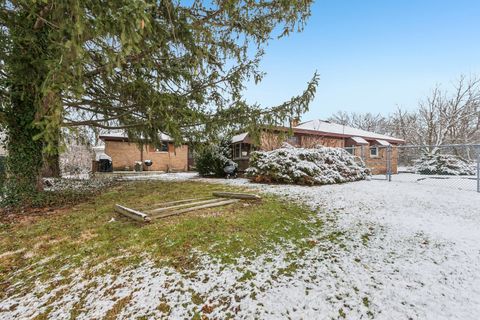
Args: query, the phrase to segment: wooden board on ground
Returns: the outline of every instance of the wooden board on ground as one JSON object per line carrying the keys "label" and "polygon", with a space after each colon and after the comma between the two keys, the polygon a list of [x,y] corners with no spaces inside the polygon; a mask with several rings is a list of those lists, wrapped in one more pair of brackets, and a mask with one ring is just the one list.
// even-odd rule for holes
{"label": "wooden board on ground", "polygon": [[235,203],[241,200],[257,200],[262,198],[259,196],[254,194],[227,192],[213,192],[213,196],[217,198],[199,198],[179,200],[161,203],[157,203],[151,206],[150,209],[141,211],[116,204],[115,211],[136,221],[149,222],[153,219],[158,219],[178,215],[192,211],[215,207],[227,205]]}
{"label": "wooden board on ground", "polygon": [[[207,200],[207,198],[192,198],[191,199],[187,199],[172,201],[168,202],[156,203],[150,206],[151,207],[158,207],[162,206],[162,207],[184,203],[195,201]],[[208,198],[208,199],[212,199],[210,198]]]}
{"label": "wooden board on ground", "polygon": [[257,200],[261,199],[261,197],[257,195],[253,194],[244,193],[226,192],[213,192],[213,195],[217,197],[227,198],[238,199],[253,200]]}
{"label": "wooden board on ground", "polygon": [[202,205],[186,208],[174,211],[170,211],[158,213],[156,214],[154,213],[150,215],[151,219],[155,219],[164,218],[181,214],[192,211],[197,210],[215,207],[227,205],[235,203],[241,200],[237,199],[231,199],[229,200],[224,200]]}
{"label": "wooden board on ground", "polygon": [[149,222],[151,220],[149,216],[146,214],[142,212],[132,209],[126,207],[118,204],[116,204],[115,207],[115,211],[123,215],[133,219],[137,221],[145,222]]}
{"label": "wooden board on ground", "polygon": [[213,199],[209,199],[200,201],[190,202],[180,204],[172,206],[162,207],[150,210],[147,211],[147,213],[151,214],[159,212],[167,211],[180,208],[192,206],[209,203],[216,202],[217,202],[223,199],[215,198]]}

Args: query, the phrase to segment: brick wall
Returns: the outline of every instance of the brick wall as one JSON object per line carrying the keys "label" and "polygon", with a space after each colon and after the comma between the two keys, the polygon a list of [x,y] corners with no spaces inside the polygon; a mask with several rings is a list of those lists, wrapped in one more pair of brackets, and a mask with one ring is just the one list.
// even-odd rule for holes
{"label": "brick wall", "polygon": [[292,145],[296,147],[313,148],[318,145],[329,147],[344,147],[344,138],[326,137],[314,135],[298,134],[294,134],[295,142],[289,141],[287,135],[283,135],[275,133],[267,132],[262,132],[260,140],[260,149],[265,151],[269,151],[274,150],[280,148],[283,142],[287,141]]}
{"label": "brick wall", "polygon": [[300,146],[306,148],[313,148],[318,145],[321,145],[327,147],[332,147],[343,148],[345,145],[344,140],[343,138],[327,137],[311,135],[301,135],[300,138]]}
{"label": "brick wall", "polygon": [[[173,144],[169,142],[168,147],[168,151],[162,152],[156,152],[153,146],[143,146],[143,160],[152,160],[153,164],[147,169],[144,165],[144,170],[157,171],[188,171],[188,146],[184,145],[175,148]],[[105,143],[105,153],[112,158],[113,168],[115,170],[124,170],[128,167],[129,170],[134,170],[135,161],[142,161],[142,153],[137,144],[121,141],[107,141]]]}
{"label": "brick wall", "polygon": [[285,140],[285,137],[280,134],[269,132],[262,132],[260,136],[260,147],[259,149],[263,151],[271,151],[280,148],[282,144]]}
{"label": "brick wall", "polygon": [[[372,170],[372,174],[376,175],[377,174],[386,174],[387,170],[387,148],[383,147],[378,147],[378,156],[374,157],[370,155],[369,147],[365,145],[365,157],[364,159],[366,166]],[[396,174],[398,170],[398,151],[397,147],[393,146],[392,147],[391,163],[392,173]]]}

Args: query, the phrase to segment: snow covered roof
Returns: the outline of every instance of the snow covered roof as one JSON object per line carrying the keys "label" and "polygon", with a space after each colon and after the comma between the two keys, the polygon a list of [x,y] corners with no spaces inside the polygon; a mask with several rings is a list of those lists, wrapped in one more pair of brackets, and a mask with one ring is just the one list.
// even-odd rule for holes
{"label": "snow covered roof", "polygon": [[367,139],[378,139],[385,140],[391,142],[401,143],[405,141],[404,140],[388,136],[351,127],[317,119],[305,122],[304,122],[293,128],[295,129],[299,129],[315,131],[327,134],[332,134],[345,136],[366,138]]}
{"label": "snow covered roof", "polygon": [[[103,140],[107,140],[112,139],[112,140],[119,139],[128,139],[128,136],[126,132],[122,131],[109,131],[105,133],[104,133],[99,136],[99,138]],[[163,133],[159,133],[159,136],[160,140],[165,141],[173,141],[173,139],[168,135]]]}
{"label": "snow covered roof", "polygon": [[384,140],[378,139],[375,141],[378,142],[380,145],[385,146],[389,146],[390,144],[390,143]]}
{"label": "snow covered roof", "polygon": [[248,136],[248,132],[244,132],[246,133],[243,133],[233,136],[231,140],[231,143],[236,143],[244,141],[247,136]]}
{"label": "snow covered roof", "polygon": [[369,144],[365,139],[361,137],[358,137],[354,136],[356,137],[352,137],[350,138],[356,142],[354,143],[360,144],[364,144],[368,145]]}

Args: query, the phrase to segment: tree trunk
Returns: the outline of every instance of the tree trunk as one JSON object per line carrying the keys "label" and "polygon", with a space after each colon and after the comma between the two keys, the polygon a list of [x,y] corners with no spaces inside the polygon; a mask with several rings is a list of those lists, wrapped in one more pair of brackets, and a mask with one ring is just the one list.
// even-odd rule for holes
{"label": "tree trunk", "polygon": [[35,140],[34,138],[39,132],[32,124],[35,118],[35,106],[33,96],[20,92],[12,92],[12,108],[6,112],[7,132],[7,157],[6,161],[7,169],[5,202],[12,205],[30,202],[35,195],[42,190],[41,170],[42,166],[42,151],[43,145],[41,140]]}
{"label": "tree trunk", "polygon": [[61,177],[60,162],[60,156],[58,152],[60,149],[59,143],[60,137],[60,130],[57,130],[56,140],[54,147],[54,153],[44,153],[43,157],[43,161],[42,176],[45,177],[57,178]]}
{"label": "tree trunk", "polygon": [[[37,119],[37,106],[42,97],[41,88],[48,70],[45,62],[41,58],[43,53],[42,40],[45,35],[41,33],[34,33],[33,36],[27,37],[22,32],[23,28],[11,37],[16,40],[12,43],[13,54],[5,60],[9,76],[8,90],[10,97],[10,101],[4,109],[7,139],[6,177],[3,202],[7,205],[29,205],[35,202],[39,193],[43,188],[41,173],[43,159],[42,155],[43,143],[38,137],[41,132],[34,124]],[[20,21],[28,25],[28,19]]]}
{"label": "tree trunk", "polygon": [[61,177],[60,163],[58,154],[44,154],[43,163],[42,176],[44,177],[57,178]]}

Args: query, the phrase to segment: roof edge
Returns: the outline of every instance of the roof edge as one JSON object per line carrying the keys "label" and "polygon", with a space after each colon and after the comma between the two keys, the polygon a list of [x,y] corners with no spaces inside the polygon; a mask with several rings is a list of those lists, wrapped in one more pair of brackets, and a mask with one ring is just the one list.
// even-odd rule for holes
{"label": "roof edge", "polygon": [[[321,136],[339,137],[344,138],[359,137],[363,138],[367,140],[374,140],[379,139],[381,138],[362,135],[352,135],[336,133],[325,132],[323,131],[307,129],[296,128],[292,128],[293,132],[296,133],[302,133]],[[405,143],[405,140],[397,138],[391,137],[387,138],[380,139],[395,143]],[[287,131],[291,129],[288,127],[276,127],[272,130],[282,130]]]}

